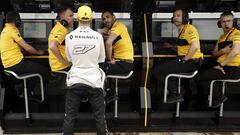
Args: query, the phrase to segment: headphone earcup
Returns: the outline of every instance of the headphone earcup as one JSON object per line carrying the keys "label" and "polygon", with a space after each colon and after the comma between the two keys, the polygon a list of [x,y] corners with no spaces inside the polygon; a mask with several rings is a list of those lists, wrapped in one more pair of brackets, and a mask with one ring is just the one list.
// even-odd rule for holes
{"label": "headphone earcup", "polygon": [[188,23],[189,21],[189,16],[187,11],[183,10],[182,11],[182,24],[184,24],[184,25]]}
{"label": "headphone earcup", "polygon": [[22,24],[21,20],[19,19],[18,18],[15,22],[15,25],[18,27],[20,27]]}
{"label": "headphone earcup", "polygon": [[173,18],[172,16],[171,19],[171,23],[174,23]]}
{"label": "headphone earcup", "polygon": [[188,23],[188,19],[185,17],[183,17],[182,20],[182,24],[184,24],[184,25]]}
{"label": "headphone earcup", "polygon": [[238,21],[235,17],[233,20],[233,27],[237,28],[238,26]]}
{"label": "headphone earcup", "polygon": [[219,20],[217,23],[218,28],[222,28],[221,23]]}
{"label": "headphone earcup", "polygon": [[65,20],[60,20],[60,23],[65,27],[69,26],[68,25],[68,22]]}

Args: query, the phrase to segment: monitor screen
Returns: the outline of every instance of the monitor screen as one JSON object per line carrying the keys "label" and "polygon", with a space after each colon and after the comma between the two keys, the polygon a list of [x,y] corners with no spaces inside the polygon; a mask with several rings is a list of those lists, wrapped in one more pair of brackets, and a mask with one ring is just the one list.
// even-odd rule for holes
{"label": "monitor screen", "polygon": [[176,38],[178,33],[177,28],[177,27],[173,25],[170,21],[157,20],[153,20],[152,23],[152,41],[155,42],[162,41],[163,39],[161,38]]}
{"label": "monitor screen", "polygon": [[50,20],[22,20],[22,27],[21,32],[23,36],[24,39],[28,42],[35,42],[33,43],[42,42],[46,42],[48,41],[48,37],[50,32],[52,28],[52,21]]}
{"label": "monitor screen", "polygon": [[[126,25],[127,28],[130,36],[132,40],[133,33],[132,35],[133,29],[133,21],[130,19],[117,19],[118,21]],[[102,20],[100,19],[95,19],[95,23],[94,21],[95,25],[94,29],[97,31],[99,30],[97,29],[101,29],[100,25],[101,25]]]}
{"label": "monitor screen", "polygon": [[192,23],[197,29],[200,37],[200,40],[217,40],[222,33],[222,29],[217,27],[217,21],[219,21],[214,19],[209,20],[203,19],[205,20],[198,19],[194,19],[193,18]]}

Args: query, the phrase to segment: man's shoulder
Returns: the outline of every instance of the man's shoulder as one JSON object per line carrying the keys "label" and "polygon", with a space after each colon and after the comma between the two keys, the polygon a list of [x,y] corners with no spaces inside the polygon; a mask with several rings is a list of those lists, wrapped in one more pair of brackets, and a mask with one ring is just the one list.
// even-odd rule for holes
{"label": "man's shoulder", "polygon": [[63,27],[60,23],[59,23],[55,24],[56,25],[52,28],[51,32],[54,33],[59,33],[59,32],[63,33],[67,33],[68,32],[67,28]]}
{"label": "man's shoulder", "polygon": [[197,29],[194,25],[190,24],[188,24],[187,27],[188,29],[192,29],[197,30]]}
{"label": "man's shoulder", "polygon": [[113,27],[125,27],[127,26],[123,23],[118,21],[116,21]]}
{"label": "man's shoulder", "polygon": [[240,37],[240,30],[236,29],[235,30],[233,34],[236,36]]}
{"label": "man's shoulder", "polygon": [[187,26],[187,30],[189,34],[195,33],[199,33],[198,32],[197,28],[193,25],[192,24],[188,24]]}

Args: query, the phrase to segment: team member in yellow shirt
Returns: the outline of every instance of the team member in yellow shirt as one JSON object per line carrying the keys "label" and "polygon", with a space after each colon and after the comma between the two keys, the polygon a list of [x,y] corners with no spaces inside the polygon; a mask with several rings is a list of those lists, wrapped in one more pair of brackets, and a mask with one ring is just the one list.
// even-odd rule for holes
{"label": "team member in yellow shirt", "polygon": [[[209,91],[210,83],[212,80],[221,79],[236,79],[240,77],[240,31],[236,28],[237,24],[232,13],[230,12],[223,12],[220,17],[220,19],[218,23],[219,27],[223,29],[223,33],[219,38],[217,42],[213,52],[213,56],[217,58],[218,65],[217,65],[210,69],[208,69],[198,74],[197,81],[198,91],[202,93],[201,97],[203,101],[203,97],[207,102],[207,96]],[[214,90],[213,99],[214,97],[213,103],[213,107],[216,108],[220,106],[221,104],[227,100],[227,97],[223,96],[220,91],[221,90]]]}
{"label": "team member in yellow shirt", "polygon": [[117,21],[113,13],[109,11],[104,11],[102,14],[102,20],[104,27],[105,31],[102,33],[106,39],[105,44],[106,54],[107,58],[107,62],[109,65],[103,70],[108,74],[112,74],[110,75],[117,74],[121,74],[130,72],[133,68],[133,61],[134,61],[133,57],[134,55],[132,42],[128,32],[127,28],[124,24]]}
{"label": "team member in yellow shirt", "polygon": [[44,51],[34,49],[32,46],[25,42],[21,35],[19,31],[19,29],[21,25],[21,21],[19,13],[13,11],[6,13],[6,23],[4,28],[1,33],[0,43],[1,57],[2,63],[5,69],[7,69],[13,71],[17,73],[39,73],[45,76],[47,76],[49,72],[49,68],[40,65],[40,64],[24,59],[23,53],[21,52],[22,50],[23,49],[29,53],[34,54],[40,55],[44,54]]}
{"label": "team member in yellow shirt", "polygon": [[[128,73],[129,72],[133,69],[133,65],[134,57],[133,59],[134,54],[132,42],[130,37],[128,31],[127,27],[124,24],[117,21],[115,15],[110,11],[104,11],[102,14],[103,31],[101,32],[100,32],[103,36],[105,43],[106,57],[107,61],[103,68],[104,71],[107,75],[111,74],[111,75]],[[106,98],[105,96],[106,103],[111,103],[109,102],[113,101],[118,98],[115,92],[116,91],[112,90],[108,91]]]}
{"label": "team member in yellow shirt", "polygon": [[49,47],[48,52],[49,50],[49,63],[52,71],[66,70],[67,71],[69,70],[70,64],[67,60],[66,58],[65,49],[65,37],[68,33],[68,28],[72,27],[74,18],[73,17],[73,12],[71,8],[69,7],[64,7],[58,11],[58,16],[60,19],[56,24],[52,30],[51,30],[48,41]]}
{"label": "team member in yellow shirt", "polygon": [[[203,55],[200,50],[200,46],[199,35],[197,30],[193,25],[189,24],[189,20],[188,13],[185,11],[181,9],[176,9],[173,14],[172,21],[177,27],[178,28],[178,32],[177,47],[178,56],[176,59],[162,63],[157,64],[155,68],[154,69],[154,74],[158,80],[159,86],[160,86],[162,90],[164,86],[164,82],[166,75],[173,73],[185,73],[192,72],[200,67],[202,61]],[[177,82],[174,78],[170,78],[169,83],[170,85],[168,86],[169,90],[168,98],[167,99],[167,103],[181,102],[184,100],[181,94],[177,94]]]}

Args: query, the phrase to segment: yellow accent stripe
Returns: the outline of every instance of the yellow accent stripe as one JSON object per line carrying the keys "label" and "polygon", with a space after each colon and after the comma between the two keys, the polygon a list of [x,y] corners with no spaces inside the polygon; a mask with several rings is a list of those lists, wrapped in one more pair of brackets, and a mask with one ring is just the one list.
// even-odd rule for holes
{"label": "yellow accent stripe", "polygon": [[146,15],[144,12],[144,21],[145,31],[146,43],[146,47],[147,63],[146,63],[147,65],[145,77],[144,88],[144,92],[145,108],[145,118],[144,125],[146,128],[147,124],[148,108],[147,103],[148,105],[147,100],[148,102],[147,97],[147,83],[148,79],[149,67],[149,54],[148,41],[148,37],[147,24],[146,19]]}
{"label": "yellow accent stripe", "polygon": [[[164,55],[160,54],[153,55],[154,58],[158,58],[162,57],[160,58],[169,57],[175,57],[178,55],[168,55],[162,54]],[[25,58],[48,58],[48,56],[25,56]],[[142,55],[134,55],[134,58],[142,58]],[[204,55],[204,57],[213,57],[210,55]]]}
{"label": "yellow accent stripe", "polygon": [[23,58],[48,58],[50,56],[26,56]]}

